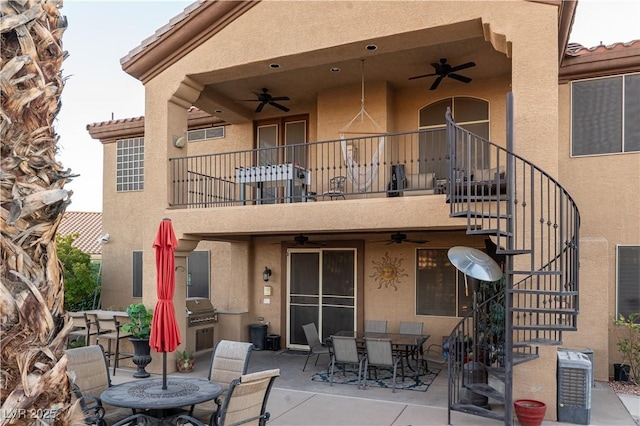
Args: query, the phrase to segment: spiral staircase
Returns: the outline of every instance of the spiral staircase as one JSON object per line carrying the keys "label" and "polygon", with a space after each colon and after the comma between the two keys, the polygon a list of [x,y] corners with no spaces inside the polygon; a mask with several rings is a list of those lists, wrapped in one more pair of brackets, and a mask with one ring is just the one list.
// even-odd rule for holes
{"label": "spiral staircase", "polygon": [[580,216],[573,199],[557,181],[535,165],[513,153],[513,101],[510,93],[507,98],[507,138],[506,149],[481,138],[458,126],[447,112],[447,137],[449,161],[447,196],[451,216],[467,218],[467,234],[486,235],[495,251],[489,254],[503,264],[504,277],[501,282],[480,284],[474,293],[474,307],[457,325],[446,341],[449,375],[448,420],[451,425],[451,411],[457,411],[502,421],[507,425],[513,424],[513,370],[516,365],[538,358],[538,347],[542,345],[561,345],[563,331],[574,331],[579,310],[578,261]]}

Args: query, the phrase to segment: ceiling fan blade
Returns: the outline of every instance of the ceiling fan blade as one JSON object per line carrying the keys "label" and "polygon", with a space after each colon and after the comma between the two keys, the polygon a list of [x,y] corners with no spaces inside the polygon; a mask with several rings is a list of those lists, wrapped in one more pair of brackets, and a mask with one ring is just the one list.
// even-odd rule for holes
{"label": "ceiling fan blade", "polygon": [[288,112],[290,109],[284,106],[274,102],[269,102],[269,104],[285,112]]}
{"label": "ceiling fan blade", "polygon": [[421,78],[433,76],[438,75],[434,73],[430,73],[432,74],[419,75],[419,76],[410,77],[409,80],[419,79]]}
{"label": "ceiling fan blade", "polygon": [[466,83],[468,83],[473,80],[472,79],[468,77],[453,73],[449,74],[448,73],[448,77]]}
{"label": "ceiling fan blade", "polygon": [[256,113],[260,113],[266,104],[264,102],[259,104],[255,111]]}
{"label": "ceiling fan blade", "polygon": [[453,67],[450,70],[450,72],[454,72],[458,71],[475,66],[476,64],[473,62],[467,62],[467,63]]}
{"label": "ceiling fan blade", "polygon": [[408,242],[409,242],[417,244],[424,244],[428,242],[427,240],[420,240],[406,239],[403,241]]}
{"label": "ceiling fan blade", "polygon": [[439,76],[434,82],[430,88],[430,90],[435,90],[438,86],[444,77],[445,76]]}
{"label": "ceiling fan blade", "polygon": [[281,96],[279,97],[271,97],[270,101],[289,101],[290,99],[290,98],[285,96]]}

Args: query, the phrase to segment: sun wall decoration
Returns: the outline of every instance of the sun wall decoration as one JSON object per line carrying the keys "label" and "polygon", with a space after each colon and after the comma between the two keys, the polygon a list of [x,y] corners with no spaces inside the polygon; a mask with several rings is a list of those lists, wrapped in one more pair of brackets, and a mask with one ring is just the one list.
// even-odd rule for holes
{"label": "sun wall decoration", "polygon": [[384,256],[378,261],[372,260],[374,267],[374,273],[368,277],[375,279],[374,280],[379,284],[377,289],[381,289],[383,284],[385,288],[392,287],[397,291],[397,285],[401,282],[400,278],[409,276],[401,267],[402,259],[389,257],[388,252],[386,252]]}

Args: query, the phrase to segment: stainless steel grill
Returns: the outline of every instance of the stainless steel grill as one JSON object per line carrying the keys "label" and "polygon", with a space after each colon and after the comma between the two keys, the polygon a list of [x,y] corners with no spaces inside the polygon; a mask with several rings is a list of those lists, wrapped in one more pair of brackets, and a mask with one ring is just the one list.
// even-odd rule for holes
{"label": "stainless steel grill", "polygon": [[218,322],[218,314],[208,298],[190,298],[186,300],[186,305],[187,323],[189,327],[212,324]]}

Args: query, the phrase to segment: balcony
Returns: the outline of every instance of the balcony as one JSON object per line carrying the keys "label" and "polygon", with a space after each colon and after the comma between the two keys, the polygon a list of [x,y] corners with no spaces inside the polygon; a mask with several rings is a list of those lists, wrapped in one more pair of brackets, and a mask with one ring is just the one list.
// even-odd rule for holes
{"label": "balcony", "polygon": [[174,208],[201,208],[266,204],[333,201],[355,199],[439,194],[443,193],[447,166],[446,130],[445,128],[402,133],[385,134],[274,147],[266,147],[250,150],[170,158],[170,205]]}

